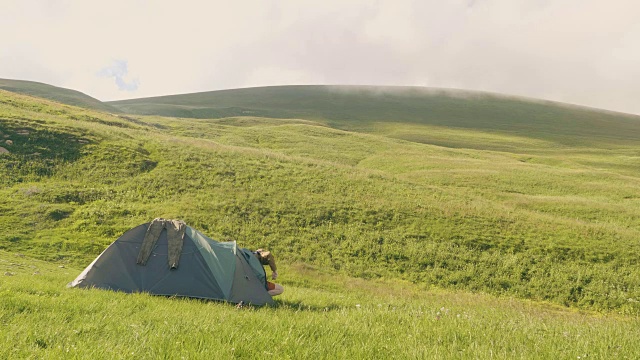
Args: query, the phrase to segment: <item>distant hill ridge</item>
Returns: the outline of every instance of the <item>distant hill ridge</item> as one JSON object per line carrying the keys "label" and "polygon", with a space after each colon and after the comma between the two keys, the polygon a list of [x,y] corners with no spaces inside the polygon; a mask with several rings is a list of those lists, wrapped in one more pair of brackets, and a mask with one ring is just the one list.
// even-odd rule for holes
{"label": "distant hill ridge", "polygon": [[110,113],[119,113],[120,110],[110,105],[104,103],[97,99],[78,91],[54,86],[38,82],[20,80],[0,79],[0,89],[8,91],[47,99],[69,105],[77,106]]}
{"label": "distant hill ridge", "polygon": [[[474,91],[417,87],[386,86],[300,85],[246,88],[103,102],[77,91],[29,81],[0,79],[0,89],[44,98],[63,103],[111,113],[124,113],[136,115],[154,115],[184,118],[215,119],[245,116],[257,118],[298,119],[318,121],[338,129],[381,134],[410,141],[441,144],[425,134],[432,127],[474,130],[533,138],[568,145],[617,144],[621,142],[636,144],[640,138],[640,116],[536,99]],[[396,123],[415,124],[423,135],[417,135],[410,131],[389,133],[383,125]]]}
{"label": "distant hill ridge", "polygon": [[324,121],[330,126],[346,130],[369,131],[379,122],[402,122],[415,124],[502,132],[563,142],[567,137],[598,138],[634,140],[640,138],[640,116],[620,113],[554,102],[481,92],[413,87],[333,86],[297,85],[235,89],[107,102],[128,114],[171,116],[187,118],[218,118],[238,116],[248,116],[278,118],[297,118]]}

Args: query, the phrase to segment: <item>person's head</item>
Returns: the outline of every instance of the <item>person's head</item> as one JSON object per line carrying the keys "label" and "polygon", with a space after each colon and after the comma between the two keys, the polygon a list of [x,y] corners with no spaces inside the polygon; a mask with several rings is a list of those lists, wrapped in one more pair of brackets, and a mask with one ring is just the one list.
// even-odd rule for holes
{"label": "person's head", "polygon": [[258,255],[259,260],[262,265],[269,265],[271,261],[275,261],[273,255],[268,251],[263,249],[259,249],[255,251]]}

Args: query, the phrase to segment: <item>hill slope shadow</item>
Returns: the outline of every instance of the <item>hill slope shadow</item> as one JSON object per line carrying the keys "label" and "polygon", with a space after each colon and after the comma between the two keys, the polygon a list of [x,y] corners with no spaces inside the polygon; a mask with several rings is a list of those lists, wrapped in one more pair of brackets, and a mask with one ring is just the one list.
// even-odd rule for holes
{"label": "hill slope shadow", "polygon": [[24,122],[0,118],[0,145],[4,148],[0,165],[0,172],[3,183],[12,183],[21,182],[31,177],[52,176],[58,164],[77,161],[82,155],[81,149],[92,142],[79,134],[59,131],[39,126],[35,121]]}

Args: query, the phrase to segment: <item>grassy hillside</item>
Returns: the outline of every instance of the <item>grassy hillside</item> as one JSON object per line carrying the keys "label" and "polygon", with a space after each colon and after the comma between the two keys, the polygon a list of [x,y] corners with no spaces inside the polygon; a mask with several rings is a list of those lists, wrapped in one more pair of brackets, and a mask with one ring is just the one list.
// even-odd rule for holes
{"label": "grassy hillside", "polygon": [[57,87],[42,83],[22,80],[0,79],[0,89],[12,92],[24,94],[51,100],[65,104],[71,105],[112,113],[118,113],[121,111],[116,108],[78,91]]}
{"label": "grassy hillside", "polygon": [[282,263],[301,263],[361,278],[402,279],[432,287],[475,291],[546,301],[567,306],[629,314],[640,314],[639,263],[640,209],[640,148],[637,140],[610,134],[637,131],[640,122],[613,122],[608,134],[585,146],[587,135],[566,136],[562,144],[539,136],[411,123],[385,123],[384,135],[399,132],[436,137],[449,142],[449,147],[396,139],[375,133],[361,133],[332,128],[324,121],[246,117],[214,119],[185,119],[113,116],[0,91],[0,136],[13,142],[2,145],[11,153],[0,155],[0,248],[79,267],[86,264],[125,230],[156,217],[179,218],[216,239],[236,238],[242,247],[271,247]]}
{"label": "grassy hillside", "polygon": [[157,115],[190,118],[220,118],[244,116],[316,120],[335,128],[381,134],[416,142],[446,145],[453,145],[449,137],[431,137],[432,129],[469,130],[532,138],[562,145],[580,145],[634,143],[640,136],[640,117],[557,103],[487,93],[412,87],[301,86],[277,86],[228,90],[118,101],[109,103],[126,113],[144,115]]}
{"label": "grassy hillside", "polygon": [[559,358],[634,359],[640,357],[638,319],[576,312],[551,306],[459,292],[428,291],[406,283],[361,280],[327,274],[305,266],[286,267],[281,271],[285,281],[286,290],[273,307],[237,309],[227,304],[194,300],[133,295],[97,290],[65,289],[63,285],[78,273],[81,269],[34,260],[28,257],[0,251],[0,356],[5,359],[27,358],[136,359],[180,358],[199,359],[221,358],[336,359],[476,359]]}

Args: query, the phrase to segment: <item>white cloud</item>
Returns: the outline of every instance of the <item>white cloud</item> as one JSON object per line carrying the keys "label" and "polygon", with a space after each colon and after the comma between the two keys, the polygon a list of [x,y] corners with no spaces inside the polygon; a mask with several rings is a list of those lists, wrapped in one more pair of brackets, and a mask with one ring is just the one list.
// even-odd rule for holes
{"label": "white cloud", "polygon": [[131,92],[137,90],[139,86],[139,80],[136,78],[132,78],[128,76],[128,62],[125,60],[113,60],[111,64],[98,72],[98,75],[104,77],[113,78],[118,89],[118,90]]}
{"label": "white cloud", "polygon": [[[0,0],[0,77],[34,80],[79,90],[104,100],[251,86],[286,84],[348,84],[419,85],[483,90],[557,100],[640,114],[639,94],[640,26],[636,19],[640,4],[630,0],[539,0],[428,0],[274,1],[137,1],[114,0],[99,3],[76,0],[24,1]],[[109,78],[99,75],[106,66],[114,66],[113,59],[126,59],[126,72]]]}

